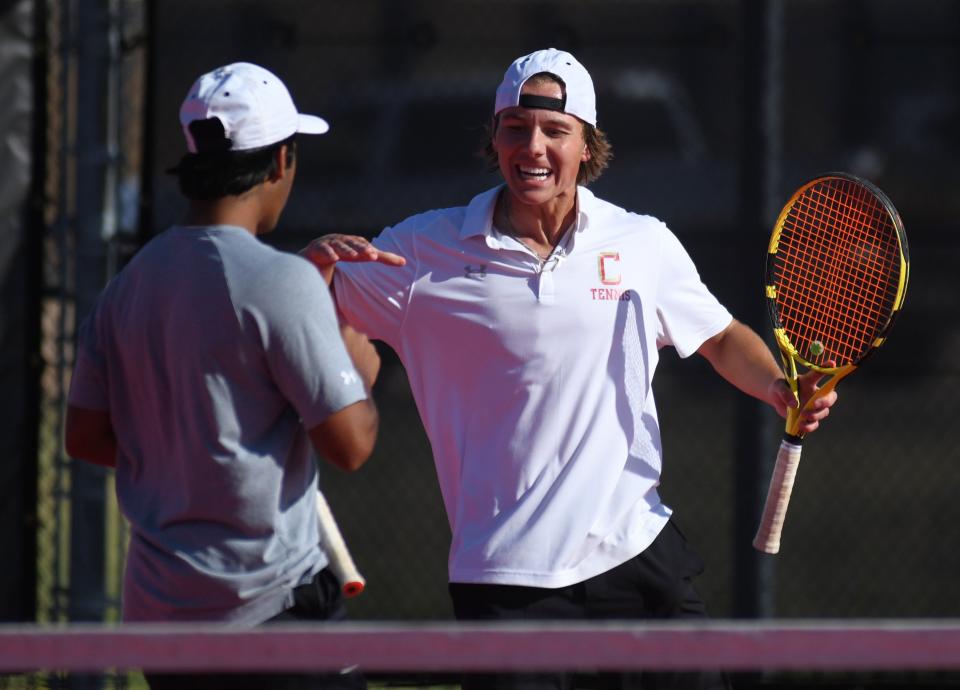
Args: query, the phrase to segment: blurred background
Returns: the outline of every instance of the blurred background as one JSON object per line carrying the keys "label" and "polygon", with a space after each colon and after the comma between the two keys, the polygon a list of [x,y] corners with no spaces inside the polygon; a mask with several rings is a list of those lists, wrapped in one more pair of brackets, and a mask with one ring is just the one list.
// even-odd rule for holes
{"label": "blurred background", "polygon": [[[309,2],[288,0],[5,0],[0,3],[0,233],[1,444],[0,496],[0,621],[116,620],[126,527],[115,509],[111,473],[64,457],[61,427],[77,326],[106,282],[149,239],[177,220],[184,207],[173,180],[164,173],[185,151],[176,113],[190,83],[202,72],[238,59],[261,63],[285,79],[300,109],[329,119],[329,135],[301,139],[297,184],[279,230],[266,240],[290,251],[331,230],[373,235],[416,211],[466,203],[499,180],[476,155],[502,73],[514,58],[545,46],[571,50],[591,72],[597,86],[599,123],[613,142],[615,159],[593,191],[630,210],[659,216],[682,239],[714,292],[738,317],[768,335],[761,280],[769,229],[794,188],[815,174],[842,169],[868,178],[883,189],[902,213],[911,245],[912,279],[901,319],[886,346],[840,389],[841,400],[824,429],[808,439],[779,556],[759,556],[750,546],[783,422],[723,383],[704,362],[665,353],[655,384],[666,450],[662,492],[681,527],[709,564],[699,584],[715,618],[960,617],[960,453],[952,436],[960,369],[953,352],[960,343],[957,215],[960,138],[960,3],[943,0],[590,0],[494,0]],[[446,561],[449,533],[427,443],[402,369],[392,352],[382,348],[384,365],[375,393],[383,418],[377,451],[366,467],[350,477],[324,465],[322,484],[369,588],[348,605],[353,618],[384,620],[447,619]]]}

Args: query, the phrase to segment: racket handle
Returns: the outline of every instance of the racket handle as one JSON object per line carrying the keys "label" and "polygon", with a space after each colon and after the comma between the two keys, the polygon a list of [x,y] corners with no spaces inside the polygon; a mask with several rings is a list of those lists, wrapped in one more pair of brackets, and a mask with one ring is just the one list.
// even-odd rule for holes
{"label": "racket handle", "polygon": [[802,446],[794,440],[783,439],[781,443],[767,495],[759,529],[753,541],[753,545],[757,550],[770,554],[779,553],[781,534],[801,454]]}
{"label": "racket handle", "polygon": [[359,572],[347,547],[329,506],[322,492],[317,491],[317,510],[319,530],[323,549],[328,555],[330,568],[341,584],[343,593],[348,598],[356,596],[363,592],[365,587],[366,580]]}

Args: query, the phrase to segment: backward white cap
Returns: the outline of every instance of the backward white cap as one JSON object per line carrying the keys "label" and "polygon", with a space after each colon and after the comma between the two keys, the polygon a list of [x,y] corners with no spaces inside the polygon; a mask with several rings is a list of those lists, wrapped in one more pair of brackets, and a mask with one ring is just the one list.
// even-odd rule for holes
{"label": "backward white cap", "polygon": [[501,83],[496,92],[495,115],[506,108],[520,105],[520,95],[524,83],[535,74],[546,72],[559,77],[565,84],[565,101],[558,110],[573,115],[596,127],[596,99],[593,83],[589,73],[570,53],[552,48],[532,52],[514,61],[507,70]]}
{"label": "backward white cap", "polygon": [[180,120],[190,153],[197,153],[197,144],[189,129],[190,122],[217,117],[223,126],[225,137],[230,140],[229,150],[240,151],[264,147],[284,140],[296,133],[323,134],[329,130],[328,122],[317,116],[300,114],[297,109],[287,88],[277,76],[259,65],[243,62],[237,62],[216,69],[199,77],[191,87],[180,109]]}

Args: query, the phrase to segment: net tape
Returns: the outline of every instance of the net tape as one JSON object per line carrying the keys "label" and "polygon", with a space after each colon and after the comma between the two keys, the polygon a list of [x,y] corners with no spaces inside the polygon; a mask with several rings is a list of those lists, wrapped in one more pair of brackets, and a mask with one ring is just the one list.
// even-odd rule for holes
{"label": "net tape", "polygon": [[838,671],[929,670],[948,671],[960,669],[960,621],[873,621],[757,623],[753,622],[572,624],[356,624],[274,625],[248,630],[212,625],[189,624],[124,625],[111,627],[78,625],[60,627],[0,626],[0,672],[22,673],[37,670],[88,671],[137,668],[156,671],[331,671],[357,666],[365,671],[523,671],[546,670],[593,671],[726,669],[731,670],[811,670]]}

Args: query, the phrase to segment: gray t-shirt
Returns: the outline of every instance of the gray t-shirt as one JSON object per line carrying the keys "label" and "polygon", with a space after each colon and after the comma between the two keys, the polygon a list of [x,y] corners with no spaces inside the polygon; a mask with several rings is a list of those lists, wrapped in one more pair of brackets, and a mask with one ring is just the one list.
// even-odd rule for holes
{"label": "gray t-shirt", "polygon": [[291,604],[291,590],[327,565],[319,546],[314,491],[318,476],[306,430],[366,395],[341,339],[330,294],[317,270],[304,258],[272,249],[239,227],[172,227],[145,246],[111,282],[81,329],[69,403],[82,408],[109,411],[118,443],[116,487],[120,507],[132,526],[122,599],[125,621],[200,620],[258,624]]}

